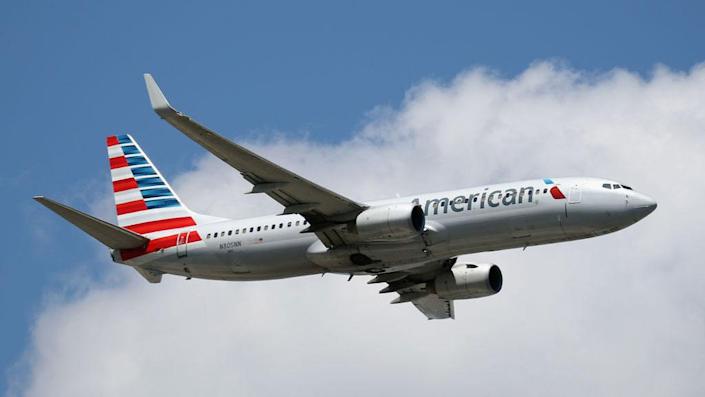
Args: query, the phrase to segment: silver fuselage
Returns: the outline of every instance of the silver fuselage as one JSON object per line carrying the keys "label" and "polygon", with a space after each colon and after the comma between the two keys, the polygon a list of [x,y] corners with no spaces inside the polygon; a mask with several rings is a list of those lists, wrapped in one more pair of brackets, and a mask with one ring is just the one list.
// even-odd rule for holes
{"label": "silver fuselage", "polygon": [[[375,241],[358,243],[353,246],[325,248],[314,233],[301,233],[306,227],[303,217],[296,215],[269,216],[237,220],[224,220],[184,229],[183,234],[196,230],[203,239],[199,244],[183,244],[122,263],[189,277],[228,280],[264,280],[330,272],[352,274],[368,274],[403,270],[431,261],[480,252],[524,247],[593,237],[622,229],[640,220],[655,209],[656,202],[643,194],[625,188],[607,189],[602,185],[619,183],[597,178],[557,178],[549,182],[540,179],[485,186],[392,199],[367,203],[370,207],[397,202],[418,202],[426,214],[426,232],[419,237],[401,241]],[[374,266],[356,266],[347,260],[350,254],[359,252],[375,260]],[[549,190],[555,186],[560,190],[558,198]]]}

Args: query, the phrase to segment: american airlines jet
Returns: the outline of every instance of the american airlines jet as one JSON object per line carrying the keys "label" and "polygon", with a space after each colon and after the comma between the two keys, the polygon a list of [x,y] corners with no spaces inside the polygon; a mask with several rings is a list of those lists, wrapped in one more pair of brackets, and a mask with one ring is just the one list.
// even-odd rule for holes
{"label": "american airlines jet", "polygon": [[111,249],[112,261],[130,266],[151,283],[160,283],[164,274],[219,280],[264,280],[325,273],[374,276],[368,283],[387,283],[380,292],[399,294],[391,303],[410,302],[429,319],[454,318],[453,300],[484,297],[498,293],[502,287],[502,273],[497,265],[461,263],[456,259],[460,255],[576,240],[607,234],[634,224],[652,212],[658,206],[654,200],[624,184],[607,179],[582,177],[546,178],[475,187],[372,202],[357,201],[336,193],[281,167],[204,127],[171,106],[150,74],[145,79],[151,105],[158,115],[194,141],[238,171],[252,186],[251,194],[265,194],[283,206],[280,215],[234,220],[195,213],[186,206],[131,135],[108,136],[107,141],[110,169],[117,215],[117,226],[41,196],[35,199]]}

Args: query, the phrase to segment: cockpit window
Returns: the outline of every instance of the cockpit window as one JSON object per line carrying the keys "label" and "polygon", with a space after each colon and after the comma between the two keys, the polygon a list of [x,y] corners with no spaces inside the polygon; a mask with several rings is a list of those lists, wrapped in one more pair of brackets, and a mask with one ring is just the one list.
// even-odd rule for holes
{"label": "cockpit window", "polygon": [[607,183],[606,183],[602,185],[602,187],[607,189],[611,189],[611,184]]}
{"label": "cockpit window", "polygon": [[621,185],[622,188],[629,190],[634,190],[630,187],[625,185]]}
{"label": "cockpit window", "polygon": [[620,185],[618,184],[613,184],[613,189],[620,189]]}

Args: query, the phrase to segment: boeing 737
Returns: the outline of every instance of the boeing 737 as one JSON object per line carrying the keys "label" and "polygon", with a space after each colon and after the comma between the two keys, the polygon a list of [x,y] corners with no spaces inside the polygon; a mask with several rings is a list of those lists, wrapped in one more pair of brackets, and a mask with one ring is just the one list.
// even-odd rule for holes
{"label": "boeing 737", "polygon": [[501,291],[503,276],[496,264],[462,263],[456,259],[462,255],[577,240],[614,232],[638,222],[658,206],[653,199],[622,183],[607,179],[582,177],[546,178],[460,189],[371,202],[357,201],[327,189],[266,159],[206,128],[171,106],[150,74],[145,74],[146,87],[153,110],[164,120],[239,172],[253,186],[249,193],[267,195],[284,207],[278,215],[235,220],[195,213],[186,206],[131,135],[107,136],[107,146],[117,217],[115,225],[41,196],[35,196],[36,200],[108,247],[114,262],[130,266],[151,283],[160,283],[163,274],[219,280],[264,280],[327,273],[374,276],[367,283],[387,283],[380,293],[399,294],[391,303],[410,302],[429,319],[454,318],[454,300],[490,296]]}

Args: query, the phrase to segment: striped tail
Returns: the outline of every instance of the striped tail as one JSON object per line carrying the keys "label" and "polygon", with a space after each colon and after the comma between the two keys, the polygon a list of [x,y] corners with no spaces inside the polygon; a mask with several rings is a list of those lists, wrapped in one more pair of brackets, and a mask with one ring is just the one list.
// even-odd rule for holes
{"label": "striped tail", "polygon": [[166,235],[168,230],[185,228],[195,226],[198,216],[187,208],[169,185],[165,179],[130,135],[107,136],[107,143],[118,225],[129,230],[144,235],[148,233],[150,238]]}

